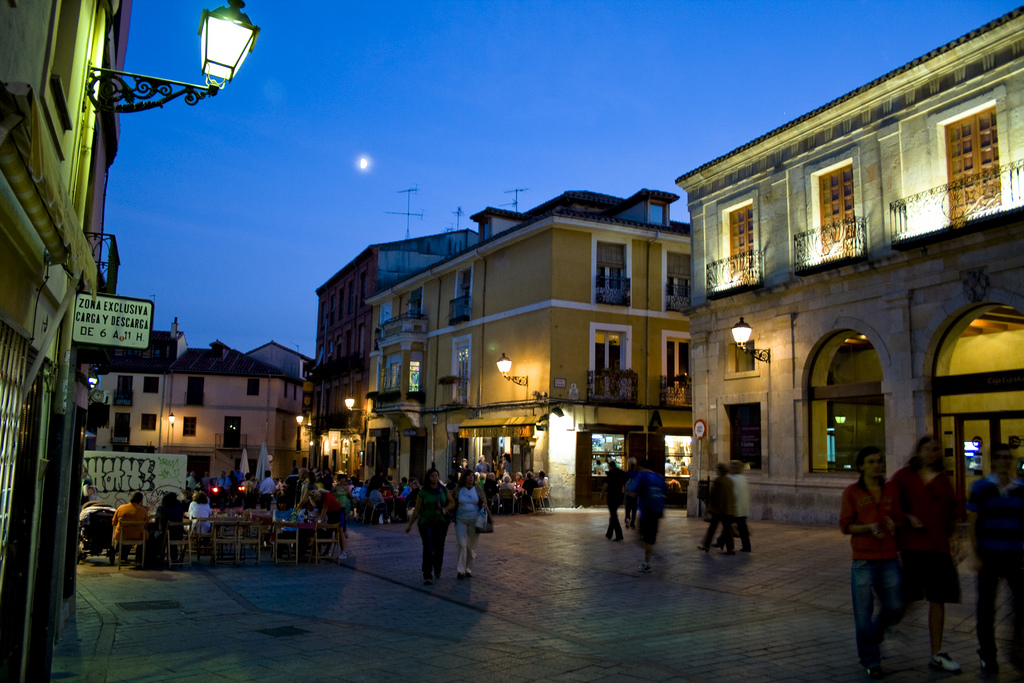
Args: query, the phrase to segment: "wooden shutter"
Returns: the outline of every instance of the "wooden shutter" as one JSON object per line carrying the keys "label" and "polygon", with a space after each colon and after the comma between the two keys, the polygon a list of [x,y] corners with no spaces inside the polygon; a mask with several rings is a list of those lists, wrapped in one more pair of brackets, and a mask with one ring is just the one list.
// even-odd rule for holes
{"label": "wooden shutter", "polygon": [[751,204],[729,213],[730,233],[730,255],[735,256],[752,253],[754,237],[753,230],[753,213]]}

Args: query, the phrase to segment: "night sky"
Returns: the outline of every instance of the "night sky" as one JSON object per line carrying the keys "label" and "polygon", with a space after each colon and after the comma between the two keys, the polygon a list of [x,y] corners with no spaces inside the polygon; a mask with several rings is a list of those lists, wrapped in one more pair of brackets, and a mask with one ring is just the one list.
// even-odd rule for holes
{"label": "night sky", "polygon": [[[457,207],[462,207],[461,227],[476,227],[467,217],[490,205],[512,209],[510,189],[521,188],[519,210],[526,210],[566,190],[588,190],[626,197],[642,187],[680,193],[672,218],[687,221],[685,198],[673,179],[1012,10],[1016,3],[995,1],[675,2],[548,1],[544,2],[373,2],[248,0],[245,11],[262,32],[234,83],[192,108],[179,99],[158,110],[122,115],[120,147],[109,178],[105,230],[116,235],[122,260],[119,294],[155,300],[156,329],[167,330],[175,316],[193,348],[218,340],[245,352],[272,340],[314,356],[317,288],[370,243],[404,239],[406,231],[406,212],[406,188],[420,188],[411,198],[412,237],[455,228]],[[198,27],[202,8],[214,9],[224,0],[134,0],[125,71],[200,84]]]}

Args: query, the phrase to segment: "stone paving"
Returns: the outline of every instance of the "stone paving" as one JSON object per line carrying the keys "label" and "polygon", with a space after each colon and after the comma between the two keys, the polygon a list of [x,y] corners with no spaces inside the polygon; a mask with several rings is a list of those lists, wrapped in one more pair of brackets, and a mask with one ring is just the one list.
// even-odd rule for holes
{"label": "stone paving", "polygon": [[[663,521],[650,575],[636,573],[642,553],[632,530],[621,544],[605,540],[606,511],[559,509],[548,515],[498,516],[494,534],[481,537],[473,579],[455,580],[455,533],[449,533],[444,576],[431,587],[422,586],[419,569],[420,539],[400,524],[349,527],[349,558],[340,565],[274,566],[266,552],[262,566],[194,566],[192,570],[158,571],[118,570],[97,559],[80,564],[77,610],[55,651],[52,680],[109,681],[246,681],[272,678],[343,681],[572,681],[867,681],[857,662],[849,593],[849,543],[836,529],[751,521],[753,553],[729,556],[695,550],[706,524],[671,509]],[[1010,624],[1005,590],[999,596],[1000,677],[980,676],[973,627],[974,580],[967,563],[961,567],[965,603],[948,607],[944,648],[965,667],[957,681],[1024,679],[1008,660]],[[883,646],[884,666],[891,681],[938,681],[951,676],[927,668],[927,605],[917,603]]]}

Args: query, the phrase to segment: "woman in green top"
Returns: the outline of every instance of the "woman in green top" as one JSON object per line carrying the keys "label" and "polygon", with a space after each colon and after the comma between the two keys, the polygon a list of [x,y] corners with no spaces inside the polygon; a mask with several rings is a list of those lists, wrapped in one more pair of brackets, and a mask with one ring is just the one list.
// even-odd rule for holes
{"label": "woman in green top", "polygon": [[426,484],[419,490],[414,511],[407,524],[406,534],[411,530],[413,523],[417,521],[423,547],[422,566],[424,585],[431,585],[433,578],[440,578],[442,567],[445,541],[449,523],[447,513],[454,508],[455,501],[441,484],[439,474],[435,467],[426,472]]}

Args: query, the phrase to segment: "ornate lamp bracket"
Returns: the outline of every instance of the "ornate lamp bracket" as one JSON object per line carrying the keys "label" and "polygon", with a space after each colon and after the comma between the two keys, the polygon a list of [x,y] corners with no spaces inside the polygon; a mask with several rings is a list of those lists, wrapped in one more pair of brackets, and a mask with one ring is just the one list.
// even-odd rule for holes
{"label": "ornate lamp bracket", "polygon": [[529,386],[528,385],[528,376],[511,376],[506,374],[503,375],[505,379],[512,382],[517,385],[525,387]]}
{"label": "ornate lamp bracket", "polygon": [[756,359],[756,360],[770,364],[771,360],[770,354],[770,350],[764,349],[756,349],[749,342],[744,345],[744,350]]}
{"label": "ornate lamp bracket", "polygon": [[202,86],[102,68],[91,67],[87,88],[89,98],[98,110],[120,113],[129,113],[162,107],[165,103],[183,96],[186,104],[192,106],[208,96],[215,96],[221,87],[213,82],[207,86]]}

